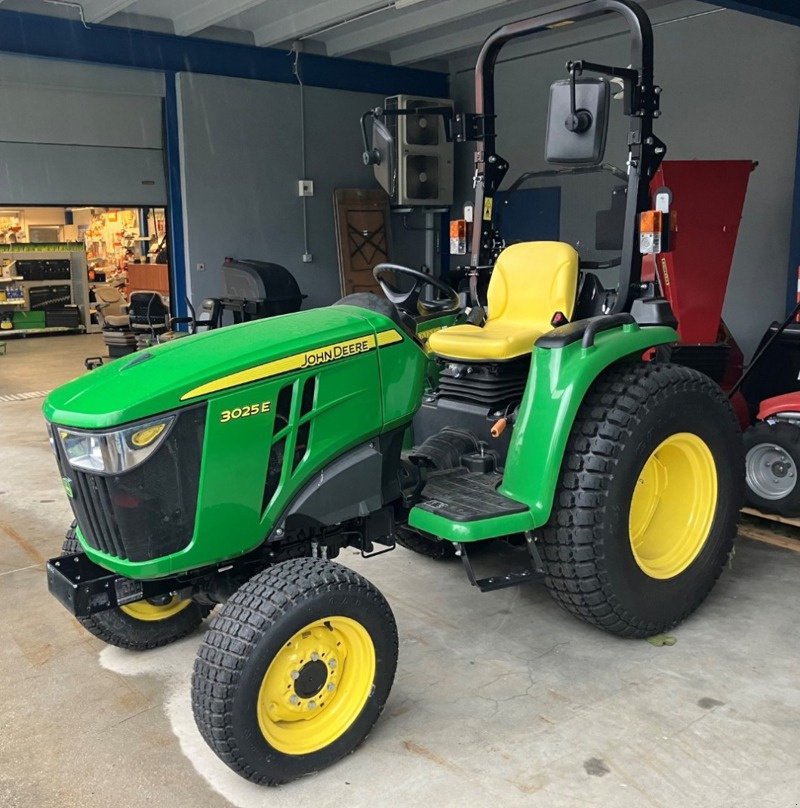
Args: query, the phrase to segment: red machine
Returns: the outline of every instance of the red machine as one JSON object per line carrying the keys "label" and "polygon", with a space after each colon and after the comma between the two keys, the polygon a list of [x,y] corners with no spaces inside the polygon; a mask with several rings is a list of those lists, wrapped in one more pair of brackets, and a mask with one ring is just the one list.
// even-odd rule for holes
{"label": "red machine", "polygon": [[660,287],[678,321],[681,343],[671,350],[671,360],[697,368],[713,377],[730,394],[744,431],[746,457],[746,498],[752,507],[789,516],[800,516],[800,393],[797,389],[800,328],[795,322],[800,309],[800,303],[781,325],[771,325],[744,373],[742,354],[721,317],[749,176],[757,164],[749,161],[664,161],[650,186],[655,197],[664,186],[671,191],[678,221],[672,251],[644,257],[643,280],[651,280],[657,272]]}
{"label": "red machine", "polygon": [[[757,164],[747,160],[705,160],[675,161],[665,160],[650,185],[655,198],[661,188],[668,188],[674,201],[673,223],[676,227],[671,251],[644,257],[642,280],[651,282],[657,273],[661,292],[668,301],[677,320],[681,343],[671,349],[671,360],[697,369],[712,377],[726,390],[732,390],[743,371],[743,354],[722,319],[722,310],[729,279],[736,241],[750,174]],[[750,425],[751,417],[745,399],[738,392],[732,399],[743,429]]]}

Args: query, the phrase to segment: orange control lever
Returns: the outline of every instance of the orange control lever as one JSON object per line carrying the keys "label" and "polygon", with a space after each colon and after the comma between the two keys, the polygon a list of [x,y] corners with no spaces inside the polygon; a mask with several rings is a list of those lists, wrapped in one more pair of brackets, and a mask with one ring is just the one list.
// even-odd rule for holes
{"label": "orange control lever", "polygon": [[508,423],[508,419],[506,417],[502,417],[491,427],[490,432],[493,438],[499,438],[505,430]]}

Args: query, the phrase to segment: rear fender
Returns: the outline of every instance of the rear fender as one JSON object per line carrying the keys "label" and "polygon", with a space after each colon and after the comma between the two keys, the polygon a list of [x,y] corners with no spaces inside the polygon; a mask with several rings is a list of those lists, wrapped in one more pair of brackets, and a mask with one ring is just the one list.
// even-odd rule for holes
{"label": "rear fender", "polygon": [[534,347],[530,372],[511,441],[503,480],[498,490],[506,496],[529,505],[533,527],[540,527],[549,519],[566,444],[579,407],[596,378],[608,367],[624,359],[638,359],[649,348],[677,341],[677,332],[671,328],[659,326],[642,328],[633,323],[598,333],[590,347],[584,347],[580,340],[558,347]]}
{"label": "rear fender", "polygon": [[757,416],[757,420],[764,420],[782,413],[800,413],[800,392],[792,392],[762,400],[760,404]]}

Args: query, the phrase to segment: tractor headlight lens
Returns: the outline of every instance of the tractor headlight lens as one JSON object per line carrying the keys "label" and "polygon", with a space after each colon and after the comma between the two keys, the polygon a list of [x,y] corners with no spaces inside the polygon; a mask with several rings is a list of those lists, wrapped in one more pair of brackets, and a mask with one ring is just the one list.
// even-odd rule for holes
{"label": "tractor headlight lens", "polygon": [[176,415],[169,415],[137,424],[120,430],[97,432],[79,431],[57,426],[57,434],[69,464],[76,469],[103,474],[119,474],[130,470],[143,462],[154,453],[166,438],[175,419]]}

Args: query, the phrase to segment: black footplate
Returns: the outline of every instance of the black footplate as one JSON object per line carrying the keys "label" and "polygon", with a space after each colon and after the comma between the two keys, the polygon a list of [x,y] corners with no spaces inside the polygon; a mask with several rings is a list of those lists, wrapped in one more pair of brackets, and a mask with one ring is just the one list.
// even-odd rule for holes
{"label": "black footplate", "polygon": [[430,474],[422,492],[423,501],[416,506],[420,509],[437,514],[456,522],[474,521],[526,511],[527,506],[508,498],[497,492],[496,488],[502,479],[502,475],[495,473],[473,473],[462,467]]}

